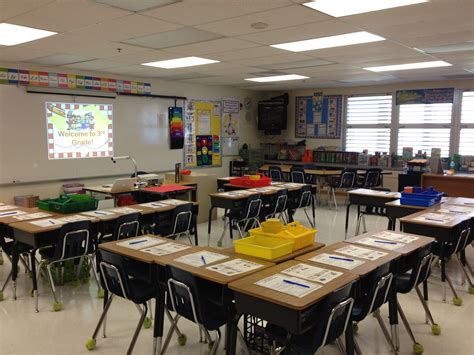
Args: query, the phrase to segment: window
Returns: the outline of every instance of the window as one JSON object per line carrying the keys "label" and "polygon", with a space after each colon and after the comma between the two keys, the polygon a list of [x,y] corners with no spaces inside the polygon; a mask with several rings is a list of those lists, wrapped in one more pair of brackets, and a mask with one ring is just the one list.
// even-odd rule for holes
{"label": "window", "polygon": [[410,104],[400,105],[399,116],[400,127],[398,133],[398,154],[402,154],[403,147],[413,147],[414,153],[421,150],[429,155],[431,154],[431,148],[441,148],[441,155],[444,157],[449,156],[450,140],[450,131],[452,112],[452,103],[438,103],[436,104]]}
{"label": "window", "polygon": [[464,155],[474,155],[474,91],[470,91],[468,92],[464,92],[462,96],[461,121],[461,125],[459,147],[459,154]]}
{"label": "window", "polygon": [[377,152],[390,152],[390,126],[392,118],[392,95],[385,95],[383,96],[374,96],[352,97],[348,98],[346,115],[347,125],[345,144],[345,151],[361,152],[366,148],[370,154]]}

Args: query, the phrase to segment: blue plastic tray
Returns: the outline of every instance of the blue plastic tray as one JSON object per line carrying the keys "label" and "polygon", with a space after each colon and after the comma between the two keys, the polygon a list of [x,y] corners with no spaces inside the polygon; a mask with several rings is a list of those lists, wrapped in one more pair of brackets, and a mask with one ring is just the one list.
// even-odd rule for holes
{"label": "blue plastic tray", "polygon": [[433,187],[429,187],[425,190],[419,187],[413,187],[413,193],[409,193],[403,192],[401,194],[400,204],[404,205],[408,205],[424,207],[429,207],[435,204],[440,202],[443,194],[437,191]]}

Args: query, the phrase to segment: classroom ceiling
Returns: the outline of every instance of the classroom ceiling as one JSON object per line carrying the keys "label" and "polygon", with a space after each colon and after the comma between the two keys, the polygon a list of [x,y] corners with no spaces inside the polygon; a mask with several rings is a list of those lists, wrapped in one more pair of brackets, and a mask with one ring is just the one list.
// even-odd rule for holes
{"label": "classroom ceiling", "polygon": [[[0,21],[58,32],[58,35],[10,47],[0,46],[0,61],[31,63],[59,69],[83,70],[210,85],[226,85],[257,90],[274,90],[371,85],[418,81],[444,80],[454,78],[474,78],[474,0],[434,0],[416,5],[336,18],[300,5],[309,0],[28,0],[0,0]],[[295,53],[268,46],[273,44],[343,34],[358,31],[366,31],[384,37],[385,41]],[[161,69],[139,65],[143,63],[178,58],[185,56],[198,56],[220,61],[220,63],[177,69]],[[442,60],[453,64],[449,67],[378,73],[362,69],[366,67],[429,61]],[[299,73],[310,78],[305,80],[271,83],[255,83],[243,80],[250,77]]]}

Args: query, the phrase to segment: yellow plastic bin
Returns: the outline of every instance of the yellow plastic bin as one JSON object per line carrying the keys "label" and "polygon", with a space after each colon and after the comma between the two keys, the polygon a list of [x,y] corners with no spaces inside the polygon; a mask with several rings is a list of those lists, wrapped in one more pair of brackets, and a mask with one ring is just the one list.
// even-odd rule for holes
{"label": "yellow plastic bin", "polygon": [[289,239],[294,241],[293,250],[294,251],[304,248],[313,244],[318,230],[304,227],[301,223],[296,221],[285,225],[278,219],[272,218],[262,223],[262,227],[249,230],[251,236],[261,236],[269,238],[274,238]]}
{"label": "yellow plastic bin", "polygon": [[237,253],[255,257],[267,260],[273,260],[292,253],[294,242],[290,240],[286,240],[281,238],[270,238],[263,236],[256,235],[234,241],[235,252]]}

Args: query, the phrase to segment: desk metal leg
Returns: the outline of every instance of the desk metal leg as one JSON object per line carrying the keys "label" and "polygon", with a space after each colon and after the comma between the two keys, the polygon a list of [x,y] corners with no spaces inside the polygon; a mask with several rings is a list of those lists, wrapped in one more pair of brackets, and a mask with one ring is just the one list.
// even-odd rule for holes
{"label": "desk metal leg", "polygon": [[195,242],[195,246],[198,246],[199,242],[198,235],[197,220],[197,216],[193,216],[193,222],[194,234]]}
{"label": "desk metal leg", "polygon": [[235,355],[236,353],[236,346],[238,327],[238,322],[241,316],[240,314],[237,314],[234,319],[229,320],[226,324],[225,348],[225,354],[228,355]]}
{"label": "desk metal leg", "polygon": [[346,212],[345,227],[345,239],[347,239],[347,235],[348,229],[349,220],[350,208],[351,206],[350,201],[346,208]]}
{"label": "desk metal leg", "polygon": [[210,244],[211,232],[212,218],[212,214],[215,207],[213,206],[211,206],[210,210],[209,208],[208,221],[208,247]]}
{"label": "desk metal leg", "polygon": [[164,289],[165,285],[159,285],[159,291],[158,296],[156,300],[154,325],[153,338],[153,355],[162,355],[162,343],[164,323],[165,303],[166,294]]}
{"label": "desk metal leg", "polygon": [[35,312],[37,313],[39,312],[38,305],[38,300],[37,279],[36,261],[35,257],[36,253],[36,249],[33,249],[30,254],[30,259],[32,275],[33,292],[35,303]]}
{"label": "desk metal leg", "polygon": [[445,246],[445,242],[441,243],[440,252],[441,273],[442,289],[442,302],[445,303],[446,303],[446,278],[445,261],[444,252]]}
{"label": "desk metal leg", "polygon": [[394,282],[390,290],[389,297],[389,303],[388,301],[389,309],[389,320],[391,327],[391,335],[392,341],[397,351],[400,349],[400,342],[399,337],[398,322],[397,303],[398,303],[396,290],[394,286],[395,282]]}
{"label": "desk metal leg", "polygon": [[18,271],[19,254],[18,252],[17,243],[16,241],[13,245],[12,250],[12,260],[11,258],[12,265],[12,276],[13,294],[13,298],[15,301],[17,297],[16,294],[16,282]]}
{"label": "desk metal leg", "polygon": [[354,342],[352,321],[352,317],[351,317],[346,328],[345,335],[345,346],[346,354],[349,355],[354,355]]}
{"label": "desk metal leg", "polygon": [[315,228],[316,227],[316,223],[315,206],[315,196],[311,195],[312,212],[312,214],[313,226],[311,227]]}

